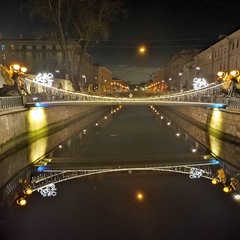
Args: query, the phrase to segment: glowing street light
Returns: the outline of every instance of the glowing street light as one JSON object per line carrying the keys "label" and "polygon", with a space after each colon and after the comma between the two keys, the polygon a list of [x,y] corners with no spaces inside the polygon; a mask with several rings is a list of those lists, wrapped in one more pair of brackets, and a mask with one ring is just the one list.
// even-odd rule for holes
{"label": "glowing street light", "polygon": [[136,196],[137,200],[142,201],[144,197],[144,195],[143,194],[139,192],[139,194],[138,192]]}
{"label": "glowing street light", "polygon": [[15,72],[19,74],[23,74],[27,72],[27,68],[25,67],[21,67],[21,66],[17,64],[14,64],[10,66],[10,71],[11,69],[14,73]]}
{"label": "glowing street light", "polygon": [[140,46],[139,48],[139,52],[140,54],[144,54],[146,51],[146,47],[144,46]]}

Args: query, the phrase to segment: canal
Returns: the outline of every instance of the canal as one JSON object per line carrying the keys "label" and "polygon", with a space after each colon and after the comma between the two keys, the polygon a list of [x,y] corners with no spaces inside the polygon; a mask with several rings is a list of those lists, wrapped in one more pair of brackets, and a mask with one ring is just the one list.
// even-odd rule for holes
{"label": "canal", "polygon": [[[223,192],[223,184],[213,185],[210,179],[202,177],[189,177],[189,174],[182,174],[172,171],[134,171],[130,170],[113,172],[105,174],[95,174],[80,178],[76,178],[56,184],[56,195],[45,197],[37,191],[28,196],[26,206],[22,207],[13,202],[4,208],[1,219],[1,232],[0,239],[40,239],[117,239],[147,239],[151,240],[194,239],[240,239],[240,203],[235,199],[233,194]],[[205,156],[209,156],[209,151],[196,142],[194,136],[190,136],[164,115],[162,120],[154,108],[146,107],[125,107],[112,110],[111,120],[104,124],[97,122],[91,128],[80,129],[78,133],[60,144],[44,156],[37,166],[26,170],[27,174],[33,177],[37,170],[67,169],[85,166],[101,168],[112,167],[120,169],[124,166],[153,166],[157,162],[164,165],[173,164],[171,165],[191,164]],[[212,167],[214,169],[221,169],[221,165]]]}

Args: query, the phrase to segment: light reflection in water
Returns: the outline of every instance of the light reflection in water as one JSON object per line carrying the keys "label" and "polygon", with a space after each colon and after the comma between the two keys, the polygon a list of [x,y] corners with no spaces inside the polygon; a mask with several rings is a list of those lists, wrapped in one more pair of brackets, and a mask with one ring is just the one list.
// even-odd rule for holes
{"label": "light reflection in water", "polygon": [[[222,128],[222,112],[218,109],[213,109],[211,117],[209,124],[210,128],[212,128],[219,129],[221,132]],[[217,141],[217,139],[211,134],[209,134],[209,144],[211,152],[215,154],[217,156],[221,156],[221,151],[222,147],[221,145],[221,141]]]}

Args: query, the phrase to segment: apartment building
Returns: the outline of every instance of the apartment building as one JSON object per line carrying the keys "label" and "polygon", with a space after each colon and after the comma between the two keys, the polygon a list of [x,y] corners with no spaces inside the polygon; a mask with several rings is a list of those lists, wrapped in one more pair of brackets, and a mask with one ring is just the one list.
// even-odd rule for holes
{"label": "apartment building", "polygon": [[160,89],[165,89],[162,85],[167,84],[169,92],[171,88],[176,91],[181,91],[193,89],[194,80],[199,79],[204,79],[208,84],[218,81],[217,73],[220,71],[229,72],[233,70],[240,70],[240,29],[228,36],[224,36],[218,41],[209,47],[203,50],[196,49],[189,51],[184,50],[173,55],[166,61],[164,65],[160,67],[155,81],[162,84],[158,84]]}
{"label": "apartment building", "polygon": [[[4,65],[9,66],[16,63],[27,68],[29,73],[35,75],[42,72],[46,73],[53,73],[54,78],[63,79],[69,79],[70,75],[68,72],[66,63],[61,46],[56,40],[48,39],[10,39],[0,38],[0,63]],[[73,57],[73,71],[76,79],[78,80],[80,88],[83,88],[90,84],[93,80],[92,67],[92,57],[86,52],[80,60],[80,53],[76,51]],[[74,46],[73,45],[69,44],[69,54]]]}
{"label": "apartment building", "polygon": [[94,81],[95,85],[97,82],[98,86],[98,92],[101,93],[105,92],[109,92],[111,91],[112,73],[109,69],[105,67],[98,64],[95,64],[93,67],[93,71]]}

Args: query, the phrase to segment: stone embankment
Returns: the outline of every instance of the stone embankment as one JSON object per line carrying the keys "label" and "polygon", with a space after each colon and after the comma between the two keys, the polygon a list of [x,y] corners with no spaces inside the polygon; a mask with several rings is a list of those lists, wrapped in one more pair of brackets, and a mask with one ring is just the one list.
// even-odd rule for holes
{"label": "stone embankment", "polygon": [[226,108],[228,109],[211,109],[200,107],[159,107],[160,112],[167,116],[188,133],[198,142],[211,151],[215,155],[219,158],[240,169],[240,109]]}
{"label": "stone embankment", "polygon": [[[12,178],[39,158],[43,156],[60,144],[73,136],[83,129],[91,125],[111,112],[111,107],[83,106],[56,106],[58,107],[44,108],[32,108],[34,109],[17,108],[0,113],[0,137],[0,188],[8,182]],[[16,153],[14,159],[11,154],[11,152],[18,153],[16,159]],[[50,138],[55,135],[55,137]]]}

